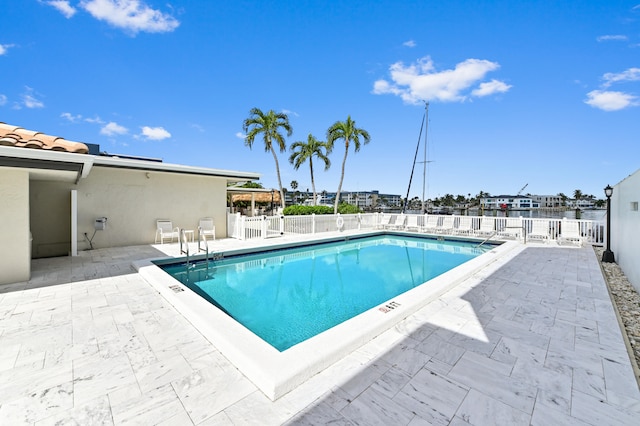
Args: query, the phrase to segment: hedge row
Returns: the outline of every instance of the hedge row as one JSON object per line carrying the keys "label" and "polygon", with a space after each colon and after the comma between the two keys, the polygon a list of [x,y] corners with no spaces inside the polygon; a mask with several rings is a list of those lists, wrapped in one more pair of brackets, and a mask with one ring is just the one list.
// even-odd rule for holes
{"label": "hedge row", "polygon": [[[283,215],[309,215],[313,214],[320,215],[333,214],[334,211],[333,207],[327,206],[312,206],[296,205],[292,205],[287,207],[283,210]],[[345,203],[341,203],[338,207],[338,213],[343,214],[354,214],[362,212],[354,205],[349,204]]]}

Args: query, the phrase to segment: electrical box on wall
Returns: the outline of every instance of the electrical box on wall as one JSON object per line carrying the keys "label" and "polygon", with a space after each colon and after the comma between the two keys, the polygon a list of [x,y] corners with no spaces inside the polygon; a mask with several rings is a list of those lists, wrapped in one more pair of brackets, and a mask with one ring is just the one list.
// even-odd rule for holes
{"label": "electrical box on wall", "polygon": [[94,225],[94,229],[97,230],[105,230],[106,228],[107,222],[107,218],[105,217],[102,217],[95,219]]}

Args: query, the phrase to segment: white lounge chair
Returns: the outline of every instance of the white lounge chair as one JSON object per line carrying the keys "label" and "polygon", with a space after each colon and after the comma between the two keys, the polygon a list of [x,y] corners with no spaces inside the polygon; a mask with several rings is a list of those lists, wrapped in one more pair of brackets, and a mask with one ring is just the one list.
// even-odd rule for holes
{"label": "white lounge chair", "polygon": [[441,223],[435,230],[439,233],[452,233],[454,226],[454,217],[452,216],[444,216]]}
{"label": "white lounge chair", "polygon": [[459,235],[466,234],[466,235],[470,235],[472,231],[472,218],[468,216],[463,216],[459,217],[458,227],[454,229],[454,232]]}
{"label": "white lounge chair", "polygon": [[405,230],[408,231],[414,231],[418,232],[422,229],[418,222],[418,215],[412,214],[406,216]]}
{"label": "white lounge chair", "polygon": [[199,220],[198,232],[199,230],[199,238],[204,238],[206,239],[211,236],[214,241],[215,239],[215,224],[214,219],[210,217],[206,217]]}
{"label": "white lounge chair", "polygon": [[505,238],[520,239],[522,232],[522,218],[507,218],[504,226],[498,233],[499,237]]}
{"label": "white lounge chair", "polygon": [[545,242],[548,242],[550,238],[549,222],[548,220],[534,219],[532,222],[532,230],[526,235],[530,239],[537,240],[541,240]]}
{"label": "white lounge chair", "polygon": [[428,215],[426,219],[426,224],[425,222],[424,231],[432,233],[437,232],[437,230],[439,222],[440,217],[437,215]]}
{"label": "white lounge chair", "polygon": [[377,226],[379,228],[384,229],[389,225],[391,224],[392,215],[383,214],[381,217],[381,219]]}
{"label": "white lounge chair", "polygon": [[167,238],[172,242],[173,242],[174,237],[177,241],[179,238],[179,227],[173,227],[171,220],[156,220],[157,224],[155,241],[156,245],[159,241],[162,245]]}
{"label": "white lounge chair", "polygon": [[481,220],[480,227],[475,233],[476,236],[483,237],[490,237],[496,234],[495,223],[495,219],[488,217],[482,217]]}
{"label": "white lounge chair", "polygon": [[561,234],[559,239],[559,243],[569,242],[574,243],[581,246],[583,242],[583,238],[580,232],[580,226],[579,222],[575,221],[567,220],[563,220],[561,224]]}
{"label": "white lounge chair", "polygon": [[404,229],[406,221],[406,216],[403,214],[397,216],[393,225],[390,225],[390,229],[392,229],[399,230]]}

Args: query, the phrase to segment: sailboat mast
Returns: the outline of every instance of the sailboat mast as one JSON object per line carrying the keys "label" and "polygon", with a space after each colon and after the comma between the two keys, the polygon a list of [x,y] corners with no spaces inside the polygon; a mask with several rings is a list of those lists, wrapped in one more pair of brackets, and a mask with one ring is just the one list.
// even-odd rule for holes
{"label": "sailboat mast", "polygon": [[422,200],[422,214],[426,214],[426,202],[425,195],[426,179],[427,157],[427,145],[428,123],[428,113],[429,103],[425,101],[425,137],[424,150],[423,173],[423,177]]}

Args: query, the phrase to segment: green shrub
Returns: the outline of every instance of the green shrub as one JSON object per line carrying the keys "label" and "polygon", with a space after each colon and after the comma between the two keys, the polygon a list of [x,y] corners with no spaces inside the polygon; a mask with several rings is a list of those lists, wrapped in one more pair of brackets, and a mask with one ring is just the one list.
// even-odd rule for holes
{"label": "green shrub", "polygon": [[340,203],[338,206],[338,213],[343,214],[354,214],[361,213],[361,211],[357,206],[346,203]]}
{"label": "green shrub", "polygon": [[333,214],[333,208],[326,206],[312,206],[296,205],[292,205],[287,207],[283,211],[283,215],[308,215],[315,214],[319,215],[324,214]]}

